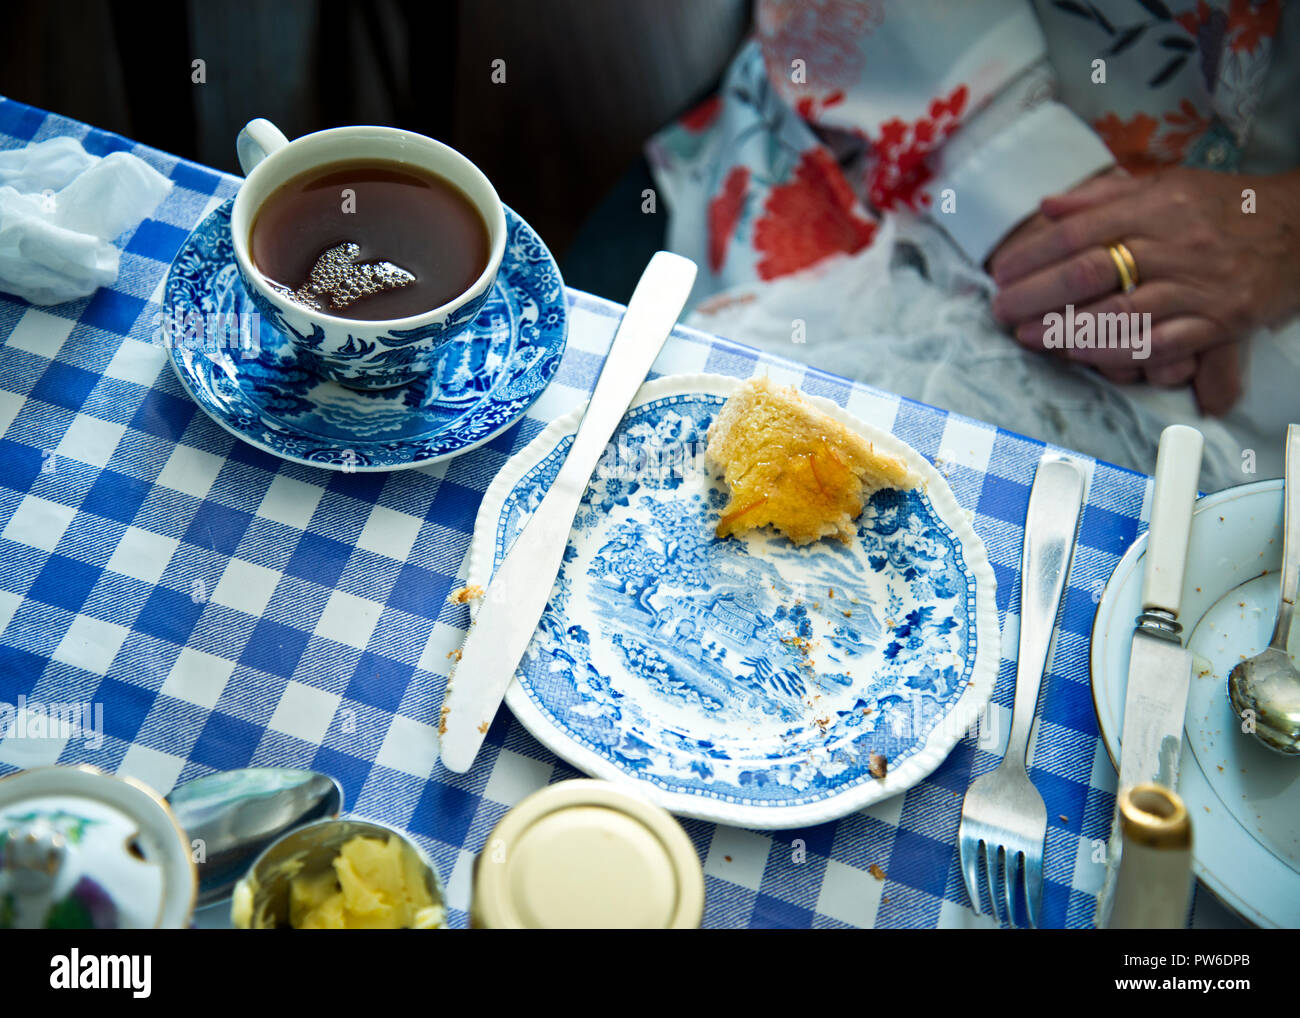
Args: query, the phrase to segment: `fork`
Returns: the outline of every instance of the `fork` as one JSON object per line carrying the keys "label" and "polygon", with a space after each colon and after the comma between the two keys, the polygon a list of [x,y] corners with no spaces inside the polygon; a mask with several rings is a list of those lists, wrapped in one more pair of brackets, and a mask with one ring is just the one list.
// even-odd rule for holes
{"label": "fork", "polygon": [[1004,758],[995,770],[974,780],[965,796],[958,834],[960,859],[966,888],[975,912],[982,915],[979,864],[982,854],[992,915],[1003,923],[998,903],[1005,903],[1006,925],[1016,926],[1015,899],[1019,872],[1023,872],[1026,913],[1030,927],[1038,927],[1043,882],[1043,852],[1047,823],[1045,800],[1027,776],[1026,756],[1051,640],[1074,545],[1074,536],[1081,508],[1084,477],[1079,467],[1063,457],[1045,457],[1039,463],[1030,494],[1021,562],[1021,607],[1015,691],[1011,729]]}

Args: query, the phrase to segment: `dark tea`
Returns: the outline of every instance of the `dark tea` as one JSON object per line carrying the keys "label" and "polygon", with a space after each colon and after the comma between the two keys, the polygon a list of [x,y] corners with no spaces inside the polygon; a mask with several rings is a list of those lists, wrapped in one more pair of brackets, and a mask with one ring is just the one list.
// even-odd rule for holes
{"label": "dark tea", "polygon": [[489,233],[482,217],[466,195],[452,183],[420,168],[392,161],[368,160],[322,165],[288,180],[265,198],[253,221],[249,246],[253,264],[283,295],[304,306],[332,316],[369,321],[405,318],[431,311],[464,293],[481,275],[489,261]]}

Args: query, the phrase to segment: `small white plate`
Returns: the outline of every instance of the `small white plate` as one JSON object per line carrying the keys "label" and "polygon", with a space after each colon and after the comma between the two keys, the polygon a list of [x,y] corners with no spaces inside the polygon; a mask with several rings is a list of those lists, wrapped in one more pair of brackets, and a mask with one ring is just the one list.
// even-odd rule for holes
{"label": "small white plate", "polygon": [[[973,724],[992,694],[1000,657],[993,574],[982,542],[939,471],[897,437],[859,421],[827,399],[809,400],[892,456],[902,457],[925,484],[916,492],[881,491],[863,511],[854,542],[823,541],[799,549],[771,532],[719,540],[714,536],[726,489],[701,463],[707,427],[739,381],[718,376],[693,375],[659,379],[644,385],[623,420],[579,507],[557,583],[506,701],[518,719],[544,744],[588,775],[635,784],[671,812],[751,828],[792,828],[827,822],[904,791],[934,771]],[[559,470],[580,420],[577,411],[555,422],[502,468],[482,502],[470,558],[469,582],[487,588],[492,573]],[[871,753],[889,758],[884,779],[869,773]],[[507,604],[480,603],[479,610],[509,610]]]}
{"label": "small white plate", "polygon": [[[1282,481],[1272,480],[1240,486],[1200,498],[1193,515],[1181,617],[1186,645],[1198,657],[1189,693],[1178,789],[1192,817],[1194,872],[1216,896],[1243,918],[1259,926],[1300,928],[1300,761],[1272,752],[1242,730],[1225,693],[1231,666],[1268,646],[1278,606],[1281,556]],[[1092,691],[1101,734],[1113,764],[1118,759],[1132,630],[1140,600],[1146,542],[1145,534],[1122,557],[1103,594],[1094,623],[1091,648]],[[1300,643],[1292,634],[1293,659]]]}

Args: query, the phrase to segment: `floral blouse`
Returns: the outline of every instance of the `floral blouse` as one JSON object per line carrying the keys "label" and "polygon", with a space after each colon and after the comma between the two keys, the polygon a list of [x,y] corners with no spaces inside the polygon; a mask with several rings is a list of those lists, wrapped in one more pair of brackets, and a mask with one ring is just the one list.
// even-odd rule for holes
{"label": "floral blouse", "polygon": [[[1248,168],[1256,119],[1269,89],[1274,42],[1286,17],[1280,0],[815,0],[756,0],[754,34],[732,62],[720,91],[653,138],[646,150],[670,219],[668,245],[702,265],[696,298],[741,283],[776,279],[804,269],[837,252],[855,253],[873,242],[882,216],[892,213],[925,217],[938,224],[970,260],[980,265],[1013,227],[1035,211],[1041,198],[1067,189],[1116,162],[1135,173],[1178,164],[1229,170]],[[1300,138],[1300,117],[1281,135]],[[1291,165],[1296,152],[1271,153]]]}

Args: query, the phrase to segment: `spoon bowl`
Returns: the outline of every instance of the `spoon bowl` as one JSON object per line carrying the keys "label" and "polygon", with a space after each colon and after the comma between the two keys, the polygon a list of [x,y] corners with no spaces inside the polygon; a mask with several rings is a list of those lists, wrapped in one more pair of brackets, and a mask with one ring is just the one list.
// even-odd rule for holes
{"label": "spoon bowl", "polygon": [[177,787],[167,798],[176,819],[191,840],[199,881],[196,905],[201,908],[229,898],[237,881],[244,876],[254,859],[285,833],[314,821],[338,816],[343,807],[343,793],[337,782],[326,774],[304,770],[276,768],[247,768],[207,775]]}
{"label": "spoon bowl", "polygon": [[1255,737],[1271,749],[1287,755],[1300,755],[1300,675],[1285,651],[1270,647],[1259,654],[1234,666],[1229,675],[1229,696],[1235,713],[1244,719],[1249,717],[1253,720]]}

